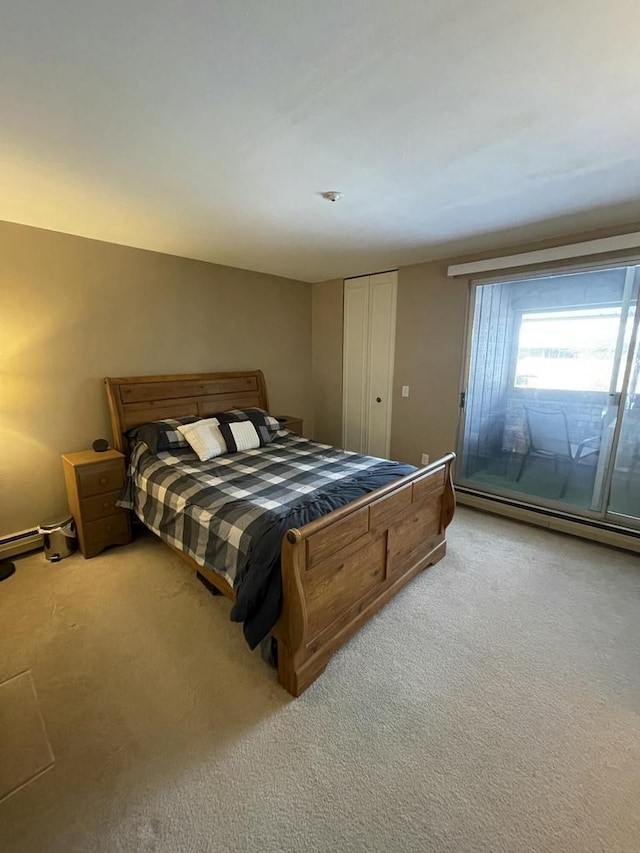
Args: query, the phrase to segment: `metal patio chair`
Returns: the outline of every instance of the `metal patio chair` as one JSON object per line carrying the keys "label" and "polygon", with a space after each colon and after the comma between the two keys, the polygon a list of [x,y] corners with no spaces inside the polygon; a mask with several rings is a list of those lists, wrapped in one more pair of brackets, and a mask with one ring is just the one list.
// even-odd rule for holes
{"label": "metal patio chair", "polygon": [[573,469],[579,461],[600,451],[601,436],[590,437],[577,444],[572,444],[570,440],[567,416],[564,409],[540,409],[523,404],[529,437],[529,447],[523,459],[515,482],[519,482],[531,457],[545,458],[554,462],[554,470],[558,472],[558,462],[565,464],[565,474],[559,496],[564,497]]}

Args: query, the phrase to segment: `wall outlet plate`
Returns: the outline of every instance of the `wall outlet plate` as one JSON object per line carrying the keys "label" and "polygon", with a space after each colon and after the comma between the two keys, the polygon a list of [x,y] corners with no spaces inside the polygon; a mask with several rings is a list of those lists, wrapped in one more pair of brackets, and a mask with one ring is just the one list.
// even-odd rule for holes
{"label": "wall outlet plate", "polygon": [[425,453],[423,453],[421,457],[421,465],[427,465],[429,462],[429,454]]}

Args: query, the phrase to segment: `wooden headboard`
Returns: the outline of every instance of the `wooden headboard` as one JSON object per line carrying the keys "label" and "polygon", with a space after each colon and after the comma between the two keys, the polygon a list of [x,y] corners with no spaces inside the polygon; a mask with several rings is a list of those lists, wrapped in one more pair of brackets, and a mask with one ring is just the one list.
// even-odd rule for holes
{"label": "wooden headboard", "polygon": [[207,417],[232,408],[258,407],[268,410],[268,401],[265,379],[261,370],[201,374],[167,375],[115,378],[104,378],[109,406],[114,448],[124,453],[128,453],[128,444],[124,433],[135,426],[155,420],[193,415],[201,417]]}

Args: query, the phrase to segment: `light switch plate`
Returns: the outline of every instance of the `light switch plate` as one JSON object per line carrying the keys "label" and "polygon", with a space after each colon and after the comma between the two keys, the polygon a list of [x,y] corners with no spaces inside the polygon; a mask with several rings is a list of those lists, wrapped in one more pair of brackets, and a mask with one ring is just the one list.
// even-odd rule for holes
{"label": "light switch plate", "polygon": [[409,397],[409,386],[407,385],[403,385],[402,388],[402,397],[407,398]]}

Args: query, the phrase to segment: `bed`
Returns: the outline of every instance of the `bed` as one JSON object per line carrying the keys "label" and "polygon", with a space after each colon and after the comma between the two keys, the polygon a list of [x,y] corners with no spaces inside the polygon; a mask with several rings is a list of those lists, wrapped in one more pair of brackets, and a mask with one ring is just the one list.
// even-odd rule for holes
{"label": "bed", "polygon": [[[315,444],[283,431],[273,443],[250,456],[235,453],[225,458],[213,472],[212,484],[222,482],[221,470],[242,474],[244,487],[252,468],[271,465],[306,469],[306,476],[326,485],[312,494],[329,500],[324,514],[307,521],[302,502],[286,494],[301,481],[279,475],[278,501],[291,500],[291,512],[281,513],[267,533],[275,542],[279,558],[268,594],[278,599],[276,611],[268,630],[277,645],[278,680],[291,695],[298,696],[321,675],[333,653],[390,598],[421,570],[443,558],[446,550],[446,529],[453,516],[455,504],[451,475],[452,453],[420,469],[388,463]],[[168,418],[209,417],[232,409],[269,408],[265,381],[261,370],[218,373],[105,379],[115,448],[129,455],[128,431],[143,424]],[[243,586],[217,563],[218,550],[207,548],[205,537],[167,535],[153,519],[158,517],[158,508],[138,516],[217,590],[233,600],[235,609],[243,608]],[[133,453],[131,470],[147,483],[155,478],[158,492],[167,493],[167,483],[184,481],[180,458],[150,456],[139,444]],[[188,523],[193,525],[193,516],[205,516],[217,493],[205,486],[208,469],[187,461],[190,494],[203,495],[200,506],[196,500],[190,502]],[[349,478],[339,482],[345,463],[351,470]],[[315,467],[297,464],[306,453]],[[253,491],[258,493],[264,484],[257,482]],[[291,518],[302,523],[286,526]],[[254,623],[252,637],[258,637]]]}

